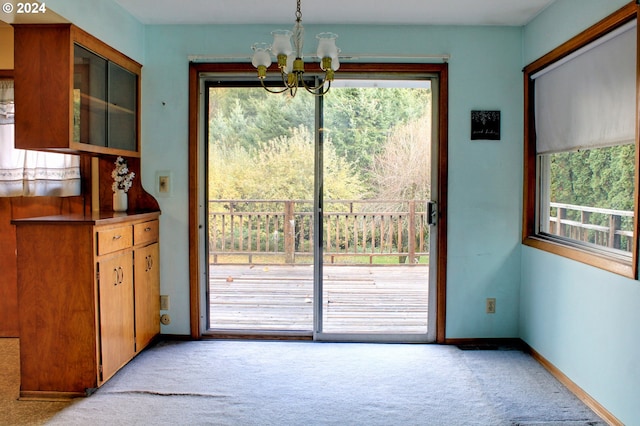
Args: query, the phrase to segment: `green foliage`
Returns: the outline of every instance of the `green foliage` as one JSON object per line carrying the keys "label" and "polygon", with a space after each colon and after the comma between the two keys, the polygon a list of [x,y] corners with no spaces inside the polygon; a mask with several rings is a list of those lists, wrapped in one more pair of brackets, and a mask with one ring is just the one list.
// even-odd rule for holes
{"label": "green foliage", "polygon": [[368,174],[372,166],[375,156],[382,152],[385,143],[392,129],[424,115],[425,108],[430,102],[431,90],[402,89],[356,88],[332,89],[331,96],[325,97],[325,118],[324,127],[332,139],[338,154],[347,158]]}
{"label": "green foliage", "polygon": [[[281,136],[266,142],[258,143],[255,147],[247,148],[241,145],[211,144],[209,156],[209,198],[214,199],[313,199],[314,180],[314,146],[312,133],[303,127],[291,130],[291,136]],[[357,169],[345,159],[337,155],[330,140],[324,143],[325,184],[332,190],[327,196],[338,199],[346,199],[357,198],[366,192],[362,177]]]}
{"label": "green foliage", "polygon": [[[208,161],[209,200],[272,200],[256,203],[241,201],[210,203],[209,235],[212,251],[283,251],[287,209],[292,203],[274,200],[310,200],[314,199],[315,121],[317,99],[301,91],[295,98],[270,94],[259,88],[211,88],[209,92]],[[364,203],[364,207],[347,203],[331,204],[329,200],[357,200],[372,197],[394,199],[428,199],[430,182],[431,92],[426,89],[333,88],[329,96],[323,98],[323,191],[326,212],[387,212],[383,215],[360,215],[357,220],[338,214],[325,227],[328,240],[330,227],[332,250],[362,253],[403,252],[407,249],[409,236],[407,220],[399,217],[389,218],[388,212],[407,210],[407,203]],[[312,203],[295,201],[294,231],[296,253],[312,251]],[[416,248],[420,246],[429,229],[417,223]]]}
{"label": "green foliage", "polygon": [[[384,151],[384,147],[395,128],[405,125],[424,116],[426,110],[430,105],[431,89],[332,88],[329,96],[324,97],[324,135],[333,147],[332,155],[336,155],[348,163],[355,165],[364,181],[370,186],[365,192],[374,192],[377,184],[376,180],[370,181],[375,157]],[[315,98],[302,90],[293,98],[285,94],[275,96],[259,88],[213,88],[209,90],[209,143],[211,152],[224,146],[229,149],[243,147],[247,153],[277,138],[294,136],[294,129],[304,128],[312,130],[315,126]]]}
{"label": "green foliage", "polygon": [[635,144],[630,144],[573,152],[551,154],[551,201],[555,202],[594,207],[622,210],[634,210]]}
{"label": "green foliage", "polygon": [[[572,152],[550,154],[550,201],[572,205],[628,211],[634,211],[635,153],[635,144],[630,144]],[[562,214],[569,220],[596,225],[606,228],[610,226],[611,215],[602,213],[584,213],[578,210],[568,209]],[[571,237],[600,245],[608,246],[607,234],[591,229],[573,230],[579,233]],[[619,229],[633,232],[633,219],[625,216],[620,218]],[[614,243],[618,249],[630,251],[628,238],[621,238],[619,243]],[[550,214],[554,217],[559,213],[552,207]]]}
{"label": "green foliage", "polygon": [[291,136],[294,129],[303,126],[310,129],[314,128],[314,106],[313,97],[303,94],[292,98],[286,95],[274,95],[255,88],[234,88],[233,90],[225,89],[210,89],[209,94],[209,142],[223,144],[227,146],[241,146],[247,149],[256,148],[259,144],[283,136]]}
{"label": "green foliage", "polygon": [[[323,190],[326,211],[351,211],[388,212],[406,210],[406,203],[365,204],[355,207],[347,203],[330,204],[330,200],[357,200],[372,197],[390,199],[428,199],[430,182],[431,92],[427,89],[335,88],[324,98],[323,147]],[[295,98],[284,95],[277,96],[255,88],[218,88],[209,90],[209,166],[208,175],[210,200],[312,200],[314,196],[315,122],[316,98],[300,91]],[[269,219],[252,216],[250,212],[285,212],[285,203],[277,201],[254,203],[236,201],[210,204],[210,243],[214,250],[254,249],[260,251],[284,250],[283,243],[284,223],[282,217]],[[336,215],[332,224],[336,228],[331,231],[334,249],[373,252],[402,252],[408,245],[408,223],[398,218],[387,223],[370,223],[376,216],[362,216],[356,223],[345,216]],[[297,201],[296,205],[295,236],[296,251],[311,251],[311,224],[304,226],[304,212],[311,212],[313,203]],[[244,223],[224,222],[215,212],[243,212]],[[428,229],[421,229],[416,233],[417,243]],[[394,235],[398,232],[403,233],[400,242]],[[344,240],[358,235],[357,241]]]}

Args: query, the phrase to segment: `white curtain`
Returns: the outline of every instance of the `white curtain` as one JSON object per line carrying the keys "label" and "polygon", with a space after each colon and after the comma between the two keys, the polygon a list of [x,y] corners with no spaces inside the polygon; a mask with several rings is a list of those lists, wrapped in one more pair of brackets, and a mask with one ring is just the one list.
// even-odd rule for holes
{"label": "white curtain", "polygon": [[635,142],[636,86],[636,20],[587,46],[569,58],[549,66],[534,76],[535,82],[535,111],[537,150],[538,154],[603,147]]}
{"label": "white curtain", "polygon": [[0,197],[32,196],[69,196],[80,195],[80,173],[78,156],[18,149],[14,149],[14,89],[13,80],[0,80]]}

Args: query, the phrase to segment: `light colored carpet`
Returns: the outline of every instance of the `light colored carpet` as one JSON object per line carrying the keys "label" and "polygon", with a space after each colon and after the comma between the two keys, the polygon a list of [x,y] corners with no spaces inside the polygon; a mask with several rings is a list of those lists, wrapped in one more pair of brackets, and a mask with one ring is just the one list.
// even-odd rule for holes
{"label": "light colored carpet", "polygon": [[583,404],[528,355],[516,350],[461,350],[454,346],[423,345],[237,341],[163,342],[142,353],[92,396],[75,402],[52,419],[51,425],[426,425],[591,425],[606,424]]}

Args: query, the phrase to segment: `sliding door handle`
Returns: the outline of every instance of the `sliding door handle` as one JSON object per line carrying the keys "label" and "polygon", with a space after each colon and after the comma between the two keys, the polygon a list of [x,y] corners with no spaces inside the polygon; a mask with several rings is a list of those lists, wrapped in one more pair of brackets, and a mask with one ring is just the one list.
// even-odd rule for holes
{"label": "sliding door handle", "polygon": [[437,203],[433,201],[428,201],[427,204],[427,224],[430,226],[435,226],[437,223],[438,214]]}

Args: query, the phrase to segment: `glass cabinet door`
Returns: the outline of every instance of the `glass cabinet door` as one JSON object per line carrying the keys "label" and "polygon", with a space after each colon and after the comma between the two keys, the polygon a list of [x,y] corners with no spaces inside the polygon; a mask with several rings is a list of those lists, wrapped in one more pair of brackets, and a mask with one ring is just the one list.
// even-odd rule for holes
{"label": "glass cabinet door", "polygon": [[137,122],[136,118],[137,100],[137,76],[133,73],[112,62],[108,62],[108,76],[109,80],[108,89],[109,100],[108,107],[108,146],[114,148],[136,151],[136,147]]}
{"label": "glass cabinet door", "polygon": [[74,109],[73,130],[73,141],[91,145],[133,151],[137,151],[137,92],[138,76],[122,67],[97,55],[90,51],[76,44],[74,48],[74,79],[73,102]]}
{"label": "glass cabinet door", "polygon": [[99,146],[107,146],[107,137],[106,133],[107,113],[106,105],[107,97],[107,60],[95,54],[80,46],[74,45],[74,54],[73,127],[73,141]]}

